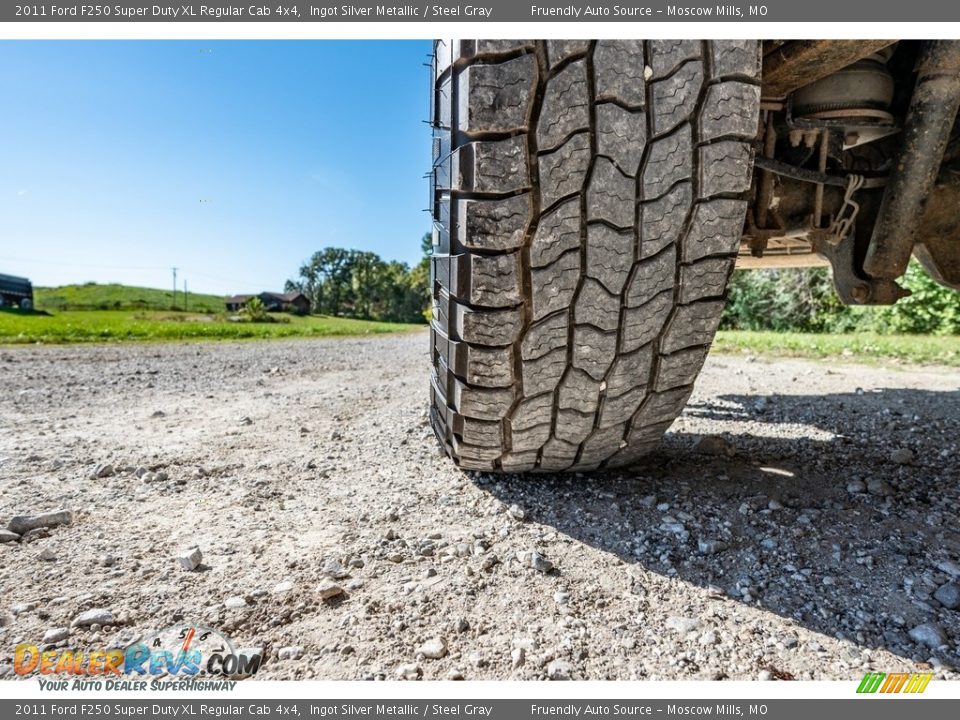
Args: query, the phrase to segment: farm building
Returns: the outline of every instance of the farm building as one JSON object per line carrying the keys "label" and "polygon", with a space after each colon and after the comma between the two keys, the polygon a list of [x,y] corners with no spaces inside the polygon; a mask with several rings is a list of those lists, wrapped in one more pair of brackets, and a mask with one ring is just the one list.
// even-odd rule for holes
{"label": "farm building", "polygon": [[30,280],[20,277],[0,274],[0,307],[18,307],[25,310],[33,309],[33,289]]}
{"label": "farm building", "polygon": [[257,295],[244,294],[231,296],[226,301],[227,310],[233,312],[240,311],[251,298],[257,297],[268,311],[275,312],[287,311],[302,314],[310,313],[310,300],[302,293],[298,292],[284,293],[262,292]]}

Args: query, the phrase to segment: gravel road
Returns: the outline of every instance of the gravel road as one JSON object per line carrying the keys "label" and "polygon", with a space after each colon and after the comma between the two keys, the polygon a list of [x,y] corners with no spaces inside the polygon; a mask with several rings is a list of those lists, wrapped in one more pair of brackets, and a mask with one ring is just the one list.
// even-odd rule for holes
{"label": "gravel road", "polygon": [[[86,648],[125,643],[176,623],[195,622],[222,629],[239,645],[262,647],[266,659],[258,678],[675,679],[858,679],[867,671],[925,670],[960,679],[960,372],[942,368],[880,367],[734,356],[710,357],[687,410],[658,451],[633,470],[598,476],[500,477],[456,471],[439,453],[426,417],[427,337],[421,334],[337,341],[0,348],[0,528],[19,515],[62,509],[72,511],[72,523],[0,531],[0,672],[10,677],[14,644],[21,642]],[[176,556],[194,544],[203,555],[199,567],[187,571]]]}

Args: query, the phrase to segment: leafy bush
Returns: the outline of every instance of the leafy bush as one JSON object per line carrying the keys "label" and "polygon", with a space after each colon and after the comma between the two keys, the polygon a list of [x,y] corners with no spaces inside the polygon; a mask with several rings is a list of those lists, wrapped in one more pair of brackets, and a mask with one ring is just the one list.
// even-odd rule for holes
{"label": "leafy bush", "polygon": [[825,268],[741,271],[736,272],[731,283],[728,302],[720,326],[724,329],[843,333],[850,332],[951,335],[960,334],[960,294],[939,285],[929,277],[918,263],[912,261],[902,282],[914,294],[892,306],[848,307],[841,303],[834,290],[829,270]]}
{"label": "leafy bush", "polygon": [[905,278],[901,283],[914,293],[893,306],[875,308],[874,313],[875,330],[882,332],[945,335],[960,335],[960,293],[953,291],[938,284],[928,275],[918,263],[912,262],[908,268]]}

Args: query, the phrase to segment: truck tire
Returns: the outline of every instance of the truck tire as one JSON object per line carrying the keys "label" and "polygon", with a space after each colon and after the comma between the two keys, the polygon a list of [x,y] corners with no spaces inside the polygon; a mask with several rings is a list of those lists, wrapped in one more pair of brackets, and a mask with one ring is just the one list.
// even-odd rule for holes
{"label": "truck tire", "polygon": [[759,117],[760,41],[459,40],[434,43],[432,211],[433,215],[431,423],[447,453],[464,469],[507,472],[587,470],[628,465],[654,448],[686,403],[718,325],[743,226]]}

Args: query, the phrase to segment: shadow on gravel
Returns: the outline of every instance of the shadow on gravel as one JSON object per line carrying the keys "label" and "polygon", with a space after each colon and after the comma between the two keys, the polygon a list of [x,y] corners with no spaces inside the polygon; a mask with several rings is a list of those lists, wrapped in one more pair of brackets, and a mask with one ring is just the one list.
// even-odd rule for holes
{"label": "shadow on gravel", "polygon": [[[678,578],[721,596],[785,617],[809,629],[868,648],[882,648],[919,662],[934,657],[949,666],[960,666],[960,610],[945,609],[932,595],[960,570],[960,393],[893,389],[849,394],[758,396],[730,395],[692,404],[656,453],[628,471],[611,471],[593,476],[543,475],[532,480],[478,474],[472,481],[505,503],[523,506],[533,521],[548,525],[575,540],[615,554],[636,570]],[[720,434],[731,443],[734,455],[705,455],[693,449],[704,434]],[[911,637],[912,628],[933,622],[944,635],[946,644],[934,649]]]}

